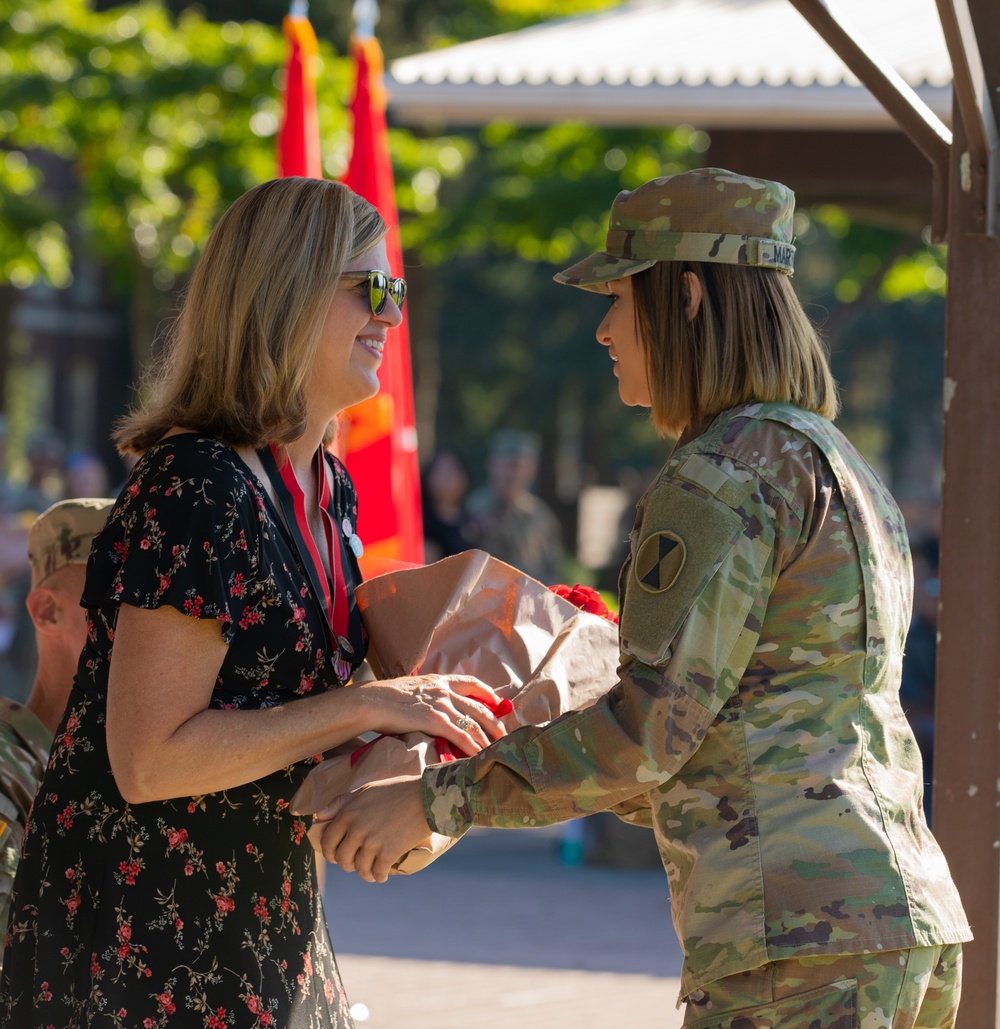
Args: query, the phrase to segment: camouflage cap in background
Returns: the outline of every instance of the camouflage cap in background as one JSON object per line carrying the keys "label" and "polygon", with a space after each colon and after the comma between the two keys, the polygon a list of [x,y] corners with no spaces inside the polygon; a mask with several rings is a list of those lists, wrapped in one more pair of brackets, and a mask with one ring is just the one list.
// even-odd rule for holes
{"label": "camouflage cap in background", "polygon": [[28,556],[31,567],[31,584],[32,590],[59,569],[71,564],[86,564],[94,536],[102,529],[114,500],[109,498],[76,498],[58,502],[39,515],[28,531]]}
{"label": "camouflage cap in background", "polygon": [[557,282],[606,293],[608,282],[637,273],[660,261],[682,261],[724,263],[775,269],[792,275],[795,247],[791,244],[795,194],[781,183],[744,176],[719,168],[703,168],[649,181],[633,191],[624,190],[613,200],[605,251],[590,256],[553,276]]}

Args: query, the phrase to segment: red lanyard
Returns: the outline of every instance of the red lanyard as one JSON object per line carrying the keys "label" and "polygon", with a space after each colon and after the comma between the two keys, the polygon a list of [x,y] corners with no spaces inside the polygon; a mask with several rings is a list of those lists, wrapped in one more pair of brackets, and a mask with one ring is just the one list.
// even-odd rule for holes
{"label": "red lanyard", "polygon": [[348,600],[340,536],[332,509],[332,492],[325,455],[321,449],[316,452],[315,464],[317,469],[318,503],[330,558],[330,575],[325,569],[320,552],[309,526],[304,492],[296,477],[285,450],[272,444],[260,452],[285,516],[286,523],[297,545],[314,591],[324,607],[335,645],[348,636]]}

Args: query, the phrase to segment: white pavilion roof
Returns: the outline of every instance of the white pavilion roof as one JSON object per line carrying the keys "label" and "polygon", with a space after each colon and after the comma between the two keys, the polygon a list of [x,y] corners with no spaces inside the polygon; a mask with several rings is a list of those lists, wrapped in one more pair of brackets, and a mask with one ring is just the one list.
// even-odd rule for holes
{"label": "white pavilion roof", "polygon": [[[533,124],[571,118],[618,125],[689,123],[704,128],[886,128],[893,121],[788,0],[629,0],[605,12],[551,22],[513,32],[392,61],[387,78],[390,109],[396,122],[474,124],[498,118]],[[952,71],[934,0],[826,0],[831,10],[874,54],[893,67],[942,120],[950,121]]]}

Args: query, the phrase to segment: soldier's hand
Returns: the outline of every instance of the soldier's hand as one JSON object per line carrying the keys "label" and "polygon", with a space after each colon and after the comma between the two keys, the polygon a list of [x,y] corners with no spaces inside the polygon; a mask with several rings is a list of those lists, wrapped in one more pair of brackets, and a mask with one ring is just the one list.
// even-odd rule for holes
{"label": "soldier's hand", "polygon": [[422,808],[420,777],[399,777],[368,784],[337,798],[334,803],[316,814],[316,820],[329,820],[322,834],[322,851],[325,858],[349,872],[354,871],[367,882],[386,882],[393,865],[407,852],[427,842],[430,831]]}

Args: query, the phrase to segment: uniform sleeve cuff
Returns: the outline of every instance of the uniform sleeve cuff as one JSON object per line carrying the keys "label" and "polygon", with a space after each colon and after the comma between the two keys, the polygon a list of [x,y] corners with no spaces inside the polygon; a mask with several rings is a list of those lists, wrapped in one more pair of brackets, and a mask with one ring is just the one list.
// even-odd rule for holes
{"label": "uniform sleeve cuff", "polygon": [[437,833],[454,838],[460,838],[474,823],[468,792],[472,784],[464,768],[464,760],[428,767],[422,775],[421,790],[424,814],[430,828]]}

